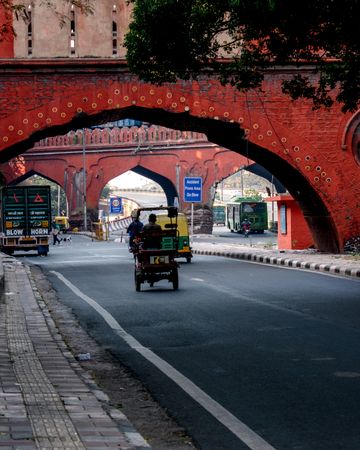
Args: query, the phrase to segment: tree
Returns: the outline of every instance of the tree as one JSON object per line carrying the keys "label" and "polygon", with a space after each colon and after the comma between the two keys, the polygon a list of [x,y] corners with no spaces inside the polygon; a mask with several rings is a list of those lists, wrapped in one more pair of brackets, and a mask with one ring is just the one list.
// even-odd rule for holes
{"label": "tree", "polygon": [[279,65],[310,65],[319,78],[317,83],[298,72],[293,78],[282,82],[282,90],[294,99],[303,98],[311,99],[315,108],[331,106],[335,100],[343,104],[343,111],[354,111],[358,107],[360,95],[360,41],[357,31],[360,8],[358,0],[147,0],[129,0],[134,4],[133,21],[125,40],[129,68],[142,79],[152,83],[174,82],[178,79],[195,79],[206,70],[214,71],[223,85],[229,83],[241,90],[260,89],[266,69]]}
{"label": "tree", "polygon": [[110,195],[112,190],[110,185],[108,184],[106,184],[103,189],[101,194],[101,198],[103,198],[108,199],[106,198],[110,197]]}
{"label": "tree", "polygon": [[255,189],[251,188],[244,190],[244,197],[252,198],[253,199],[257,201],[262,201],[263,199],[263,198],[260,192]]}

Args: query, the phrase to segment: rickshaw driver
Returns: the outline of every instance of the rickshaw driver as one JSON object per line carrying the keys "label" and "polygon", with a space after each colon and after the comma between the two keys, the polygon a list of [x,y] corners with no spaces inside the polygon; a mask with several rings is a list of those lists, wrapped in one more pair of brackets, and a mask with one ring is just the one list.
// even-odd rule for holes
{"label": "rickshaw driver", "polygon": [[[148,223],[143,226],[142,233],[144,241],[143,242],[143,248],[146,249],[152,248],[153,249],[161,249],[162,243],[162,238],[157,234],[162,232],[162,229],[160,225],[156,223],[157,218],[155,214],[151,213],[148,218]],[[154,283],[150,281],[150,286],[153,287]]]}
{"label": "rickshaw driver", "polygon": [[142,233],[144,237],[144,243],[143,248],[161,248],[161,244],[162,238],[158,234],[162,232],[162,229],[160,225],[156,223],[157,218],[155,214],[152,212],[149,216],[147,225],[146,223],[142,229]]}
{"label": "rickshaw driver", "polygon": [[133,221],[130,224],[127,229],[127,233],[129,234],[129,249],[131,253],[133,251],[134,241],[139,235],[143,228],[143,223],[140,221],[136,210],[132,212],[132,217]]}
{"label": "rickshaw driver", "polygon": [[161,231],[162,229],[160,225],[156,223],[157,218],[155,214],[152,213],[149,215],[148,222],[145,226],[144,224],[143,230],[144,232]]}

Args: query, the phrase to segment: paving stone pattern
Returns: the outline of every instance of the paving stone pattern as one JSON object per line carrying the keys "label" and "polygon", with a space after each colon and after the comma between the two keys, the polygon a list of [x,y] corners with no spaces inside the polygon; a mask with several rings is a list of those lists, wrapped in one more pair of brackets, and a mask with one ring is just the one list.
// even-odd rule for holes
{"label": "paving stone pattern", "polygon": [[23,450],[44,449],[91,449],[95,450],[106,449],[140,450],[151,448],[123,414],[110,405],[107,398],[84,370],[79,365],[62,340],[47,310],[40,308],[42,300],[30,278],[30,271],[13,258],[7,258],[4,263],[5,291],[0,304],[0,448],[5,449],[19,449]]}

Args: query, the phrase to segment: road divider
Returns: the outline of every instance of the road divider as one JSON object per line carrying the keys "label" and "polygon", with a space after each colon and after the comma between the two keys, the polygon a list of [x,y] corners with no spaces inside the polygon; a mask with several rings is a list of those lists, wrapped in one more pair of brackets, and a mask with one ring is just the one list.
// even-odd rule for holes
{"label": "road divider", "polygon": [[133,219],[130,217],[119,219],[113,221],[103,222],[92,222],[92,238],[99,240],[108,240],[111,232],[123,231],[124,233],[132,220]]}

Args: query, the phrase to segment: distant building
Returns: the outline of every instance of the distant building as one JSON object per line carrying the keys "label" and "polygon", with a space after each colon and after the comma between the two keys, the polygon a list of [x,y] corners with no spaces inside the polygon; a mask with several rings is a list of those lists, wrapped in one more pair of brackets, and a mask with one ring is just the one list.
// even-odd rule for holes
{"label": "distant building", "polygon": [[149,123],[131,119],[122,119],[120,120],[115,121],[111,122],[108,122],[104,124],[97,125],[96,128],[117,128],[130,127],[134,127],[149,126]]}
{"label": "distant building", "polygon": [[[0,57],[31,58],[63,57],[68,58],[74,57],[115,58],[125,59],[124,37],[128,29],[128,25],[130,20],[131,8],[125,0],[102,0],[93,2],[93,14],[85,15],[66,2],[54,1],[57,11],[45,6],[42,0],[24,1],[27,11],[27,20],[13,18],[13,25],[16,34],[15,38],[7,40],[7,44],[0,51]],[[13,47],[10,51],[11,41]]]}

